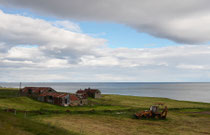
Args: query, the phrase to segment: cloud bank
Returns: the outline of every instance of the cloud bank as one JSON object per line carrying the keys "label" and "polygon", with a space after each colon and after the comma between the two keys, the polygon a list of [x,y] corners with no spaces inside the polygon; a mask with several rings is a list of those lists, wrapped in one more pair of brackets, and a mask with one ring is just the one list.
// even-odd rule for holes
{"label": "cloud bank", "polygon": [[210,81],[210,65],[207,61],[210,56],[210,46],[206,45],[206,46],[201,45],[197,46],[193,45],[177,46],[147,49],[137,48],[130,49],[128,48],[118,48],[114,49],[106,46],[106,39],[94,38],[83,33],[77,24],[65,21],[55,22],[50,22],[40,19],[36,19],[19,15],[8,14],[0,11],[0,72],[1,76],[0,81],[187,81],[203,81],[201,80]]}
{"label": "cloud bank", "polygon": [[155,0],[89,0],[26,0],[0,0],[0,4],[7,6],[22,8],[26,8],[37,13],[44,15],[50,15],[55,16],[60,18],[96,21],[100,21],[113,22],[122,24],[127,25],[135,29],[140,32],[144,32],[156,37],[165,38],[180,43],[193,44],[197,44],[206,43],[210,41],[210,26],[209,28],[210,20],[210,7],[209,9],[210,1],[208,0],[178,0],[174,1],[164,0],[159,1]]}

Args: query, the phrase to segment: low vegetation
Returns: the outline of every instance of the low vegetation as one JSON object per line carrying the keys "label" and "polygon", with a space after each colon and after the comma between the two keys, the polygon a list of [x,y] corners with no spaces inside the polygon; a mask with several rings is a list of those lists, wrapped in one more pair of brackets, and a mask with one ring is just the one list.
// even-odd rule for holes
{"label": "low vegetation", "polygon": [[25,118],[18,116],[12,115],[14,114],[6,113],[1,111],[0,114],[0,134],[3,135],[77,135],[79,134],[70,131],[63,128],[54,126],[47,123],[42,123],[35,121],[28,119],[30,118]]}
{"label": "low vegetation", "polygon": [[12,88],[0,88],[0,99],[3,98],[8,98],[15,97],[19,96],[19,94],[17,90],[18,89]]}
{"label": "low vegetation", "polygon": [[[163,98],[138,97],[132,96],[108,95],[103,95],[101,99],[89,99],[89,105],[85,106],[71,107],[63,107],[41,102],[25,97],[19,97],[17,89],[4,89],[0,88],[0,134],[10,134],[33,135],[37,134],[41,135],[56,134],[60,135],[62,134],[66,135],[70,134],[99,135],[123,135],[156,134],[165,134],[178,135],[176,134],[184,135],[193,134],[191,135],[204,134],[210,134],[210,104],[208,103],[180,101]],[[133,113],[147,109],[155,103],[165,103],[169,109],[169,113],[166,120],[147,119],[141,120],[133,119]],[[15,112],[5,112],[4,110],[9,108],[18,110]],[[27,113],[23,113],[23,111],[28,111]]]}

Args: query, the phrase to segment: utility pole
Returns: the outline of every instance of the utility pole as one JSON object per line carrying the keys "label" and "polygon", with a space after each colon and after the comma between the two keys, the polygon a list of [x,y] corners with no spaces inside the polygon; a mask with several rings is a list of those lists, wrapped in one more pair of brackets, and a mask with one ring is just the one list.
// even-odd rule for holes
{"label": "utility pole", "polygon": [[20,82],[19,86],[19,90],[21,90],[21,87],[22,83]]}
{"label": "utility pole", "polygon": [[22,83],[20,81],[19,88],[19,96],[21,96],[22,92],[21,87]]}

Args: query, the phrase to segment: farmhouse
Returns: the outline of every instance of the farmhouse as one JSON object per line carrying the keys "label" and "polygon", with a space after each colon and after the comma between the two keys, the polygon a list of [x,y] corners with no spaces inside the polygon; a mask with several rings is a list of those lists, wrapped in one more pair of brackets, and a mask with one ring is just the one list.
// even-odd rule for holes
{"label": "farmhouse", "polygon": [[80,105],[80,100],[76,95],[72,94],[70,94],[70,106],[76,106]]}
{"label": "farmhouse", "polygon": [[86,91],[80,89],[80,91],[79,89],[76,93],[76,96],[82,99],[89,97],[88,96],[86,92]]}
{"label": "farmhouse", "polygon": [[97,98],[101,98],[101,94],[100,90],[96,89],[87,88],[89,89],[81,90],[81,89],[76,92],[76,93],[78,97],[86,97]]}
{"label": "farmhouse", "polygon": [[57,105],[64,106],[80,106],[88,104],[88,97],[96,98],[100,98],[101,96],[101,92],[97,89],[90,89],[90,88],[83,90],[78,90],[76,94],[72,94],[68,93],[57,92],[53,89],[49,87],[26,87],[22,89],[20,89],[20,95],[24,96],[28,96],[33,98],[39,101],[44,102],[45,102]]}
{"label": "farmhouse", "polygon": [[57,92],[55,90],[49,87],[26,87],[20,90],[20,94],[23,96],[28,96],[36,98],[41,94],[44,93],[53,92]]}
{"label": "farmhouse", "polygon": [[100,90],[96,89],[92,89],[88,88],[89,89],[85,89],[85,91],[89,97],[96,98],[101,98],[101,94]]}
{"label": "farmhouse", "polygon": [[49,92],[41,94],[38,96],[38,100],[40,101],[49,103],[62,106],[69,106],[70,104],[70,95],[66,93],[54,92]]}

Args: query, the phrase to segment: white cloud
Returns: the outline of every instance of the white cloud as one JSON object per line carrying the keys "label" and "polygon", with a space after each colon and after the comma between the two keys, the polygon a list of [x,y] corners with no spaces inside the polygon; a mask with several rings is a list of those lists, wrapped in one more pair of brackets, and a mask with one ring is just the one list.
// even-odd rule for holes
{"label": "white cloud", "polygon": [[104,39],[99,39],[93,38],[87,35],[80,33],[73,32],[71,31],[56,27],[52,25],[48,22],[40,19],[35,19],[18,15],[4,14],[6,13],[0,12],[0,30],[1,30],[0,34],[0,38],[1,42],[7,42],[7,44],[16,45],[20,44],[35,45],[44,46],[49,45],[50,49],[63,49],[74,48],[74,49],[79,51],[83,49],[90,49],[91,47],[103,45],[105,41]]}
{"label": "white cloud", "polygon": [[[58,0],[4,0],[0,0],[0,4],[7,6],[17,7],[22,8],[26,8],[43,15],[47,15],[56,16],[62,18],[84,20],[98,21],[102,21],[111,22],[124,24],[134,28],[140,32],[145,32],[157,37],[164,38],[175,41],[181,43],[195,44],[202,43],[210,41],[210,26],[209,28],[210,20],[210,7],[209,9],[210,1],[208,0],[175,0],[177,1],[163,0],[160,1],[156,0],[101,0]],[[62,22],[64,27],[68,28],[68,22]],[[71,25],[70,23],[70,29],[72,30]]]}
{"label": "white cloud", "polygon": [[64,68],[69,66],[68,61],[64,59],[51,59],[47,61],[44,63],[44,66],[43,64],[39,66],[41,66],[51,68]]}
{"label": "white cloud", "polygon": [[0,62],[0,69],[1,81],[197,81],[210,80],[209,70],[210,65],[207,61],[210,56],[210,45],[194,45],[176,46],[157,48],[139,48],[134,49],[126,48],[109,48],[105,46],[107,40],[103,39],[94,38],[84,34],[54,26],[49,22],[39,19],[35,19],[18,15],[12,15],[1,12],[0,15]]}
{"label": "white cloud", "polygon": [[58,27],[71,31],[77,32],[81,32],[81,30],[78,24],[73,23],[69,21],[56,21],[51,24],[56,25],[54,26]]}
{"label": "white cloud", "polygon": [[[14,61],[18,61],[26,59],[31,59],[34,63],[45,62],[51,59],[54,59],[56,63],[59,61],[67,60],[70,64],[72,62],[73,64],[79,61],[80,57],[83,55],[87,55],[91,54],[95,51],[94,48],[104,46],[106,41],[104,39],[94,38],[82,33],[78,33],[73,31],[54,26],[49,22],[39,19],[35,19],[28,17],[26,17],[19,15],[6,14],[1,11],[0,14],[0,39],[1,43],[0,46],[1,50],[0,52],[0,56],[5,57],[5,59],[9,59]],[[78,25],[72,25],[72,29],[78,29]],[[67,23],[70,24],[70,22]]]}
{"label": "white cloud", "polygon": [[43,55],[42,52],[40,52],[38,48],[33,48],[17,47],[13,47],[9,50],[8,51],[8,55],[5,57],[10,58],[25,59],[34,59],[35,55],[36,57],[37,58]]}
{"label": "white cloud", "polygon": [[196,70],[203,70],[207,69],[210,70],[210,68],[208,68],[202,65],[192,65],[180,64],[182,65],[178,65],[177,68],[185,69]]}

